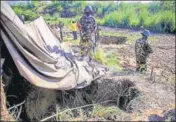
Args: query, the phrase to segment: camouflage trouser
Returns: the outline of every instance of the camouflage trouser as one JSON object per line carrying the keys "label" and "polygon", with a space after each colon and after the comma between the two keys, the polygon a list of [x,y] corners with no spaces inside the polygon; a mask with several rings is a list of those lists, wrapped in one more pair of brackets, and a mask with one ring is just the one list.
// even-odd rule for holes
{"label": "camouflage trouser", "polygon": [[80,42],[81,55],[84,56],[90,56],[92,45],[89,40],[82,40],[81,44]]}
{"label": "camouflage trouser", "polygon": [[137,61],[136,64],[137,62],[137,66],[136,70],[142,72],[140,73],[145,73],[147,71],[147,67],[146,63],[144,63]]}
{"label": "camouflage trouser", "polygon": [[95,37],[93,34],[89,37],[84,36],[86,37],[82,37],[82,39],[80,45],[81,50],[81,54],[85,56],[90,56],[92,51],[95,52],[96,48],[96,42]]}

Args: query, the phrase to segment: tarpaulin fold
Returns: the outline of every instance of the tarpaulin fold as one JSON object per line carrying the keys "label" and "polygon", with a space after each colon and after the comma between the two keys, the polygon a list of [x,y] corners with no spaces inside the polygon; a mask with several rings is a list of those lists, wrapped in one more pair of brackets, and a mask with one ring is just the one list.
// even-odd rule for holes
{"label": "tarpaulin fold", "polygon": [[31,22],[27,24],[23,24],[22,22],[15,13],[6,1],[1,1],[1,34],[3,41],[12,57],[12,58],[15,63],[21,75],[31,83],[39,87],[51,89],[63,90],[67,90],[77,88],[82,88],[88,86],[96,78],[101,76],[105,74],[103,68],[99,68],[95,66],[91,67],[87,61],[79,61],[74,58],[74,54],[72,50],[66,45],[62,44],[49,28],[42,16]]}

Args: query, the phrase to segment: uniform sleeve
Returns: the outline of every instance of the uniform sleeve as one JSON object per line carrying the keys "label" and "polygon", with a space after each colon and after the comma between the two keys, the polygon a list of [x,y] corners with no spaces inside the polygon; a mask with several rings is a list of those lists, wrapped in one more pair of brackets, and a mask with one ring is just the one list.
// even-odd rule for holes
{"label": "uniform sleeve", "polygon": [[80,25],[83,25],[84,21],[83,23],[83,17],[81,17],[80,22],[79,21]]}
{"label": "uniform sleeve", "polygon": [[93,22],[92,22],[94,29],[97,29],[97,25],[96,21],[94,17],[92,17]]}
{"label": "uniform sleeve", "polygon": [[146,43],[146,50],[147,54],[152,53],[153,53],[153,51],[149,43]]}
{"label": "uniform sleeve", "polygon": [[136,39],[135,46],[135,54],[137,54],[137,41]]}

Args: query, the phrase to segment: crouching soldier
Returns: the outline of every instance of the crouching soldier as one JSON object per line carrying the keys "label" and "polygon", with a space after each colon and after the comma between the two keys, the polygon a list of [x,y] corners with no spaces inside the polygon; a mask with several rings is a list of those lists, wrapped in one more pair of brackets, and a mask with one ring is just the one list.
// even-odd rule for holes
{"label": "crouching soldier", "polygon": [[147,71],[147,67],[146,62],[148,57],[150,53],[153,53],[152,49],[148,42],[148,38],[150,34],[151,33],[147,30],[145,30],[140,34],[142,34],[142,38],[137,40],[135,44],[135,48],[136,60],[137,66],[136,71],[140,71],[141,73],[145,73]]}

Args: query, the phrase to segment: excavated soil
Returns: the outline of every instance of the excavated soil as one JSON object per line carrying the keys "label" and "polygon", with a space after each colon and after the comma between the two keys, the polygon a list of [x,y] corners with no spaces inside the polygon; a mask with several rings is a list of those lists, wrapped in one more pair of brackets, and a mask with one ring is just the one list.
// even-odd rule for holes
{"label": "excavated soil", "polygon": [[[140,94],[140,92],[132,81],[128,80],[129,79],[118,81],[114,81],[111,79],[102,79],[101,82],[94,82],[89,86],[85,88],[77,90],[62,91],[50,90],[36,87],[31,85],[26,82],[28,81],[21,81],[18,83],[9,85],[9,88],[5,96],[9,96],[12,95],[17,97],[11,97],[7,98],[7,101],[10,106],[13,106],[24,101],[25,101],[24,105],[23,106],[21,114],[18,119],[18,120],[29,121],[37,121],[42,120],[42,119],[52,115],[54,113],[56,113],[56,106],[58,106],[62,109],[67,108],[72,108],[82,106],[89,104],[101,103],[102,102],[107,101],[111,101],[107,103],[102,104],[105,106],[110,106],[114,105],[127,112],[130,112],[134,109],[131,106],[130,101],[131,101],[137,98]],[[88,114],[92,111],[91,107],[90,106],[89,108],[82,109]],[[53,119],[48,119],[51,121],[55,121],[55,118],[51,118]],[[109,118],[109,120],[113,119],[114,118]],[[18,110],[17,113],[19,112]]]}
{"label": "excavated soil", "polygon": [[[80,90],[60,91],[49,90],[35,87],[30,85],[28,82],[21,81],[13,83],[10,85],[6,94],[7,102],[6,100],[7,108],[20,103],[25,100],[19,120],[40,120],[44,118],[52,115],[56,113],[56,106],[60,106],[60,108],[69,108],[110,100],[114,101],[102,105],[107,106],[115,105],[119,108],[125,113],[128,113],[126,119],[122,119],[128,121],[132,120],[137,121],[142,120],[148,121],[167,120],[171,118],[170,120],[174,120],[175,114],[175,47],[175,36],[170,34],[156,34],[152,33],[153,38],[154,36],[154,41],[150,42],[152,46],[154,52],[149,58],[147,63],[148,67],[148,71],[146,75],[135,74],[135,65],[134,43],[128,43],[124,37],[120,37],[123,43],[118,43],[113,40],[118,40],[118,37],[106,37],[108,41],[105,40],[102,46],[106,53],[115,51],[117,54],[117,59],[119,60],[122,70],[118,72],[111,72],[102,80],[99,81],[104,81],[103,83],[99,82],[90,84],[90,86]],[[103,27],[103,31],[108,32],[114,32],[125,33],[130,36],[140,33],[140,31],[135,31],[127,29],[115,29],[107,28]],[[91,107],[83,110],[91,112]],[[2,97],[1,104],[4,105],[4,97]],[[153,69],[153,77],[151,80],[151,71]],[[95,121],[99,120],[98,118],[90,119]],[[107,118],[107,120],[114,120],[114,118]],[[57,119],[53,118],[50,120],[54,121]],[[4,94],[3,89],[0,93]],[[116,120],[122,120],[117,117]],[[0,114],[5,116],[5,113]],[[112,42],[111,44],[107,42]],[[7,114],[7,109],[5,110]]]}
{"label": "excavated soil", "polygon": [[127,39],[126,37],[120,36],[122,37],[108,36],[100,36],[100,43],[103,44],[122,44],[126,43]]}

